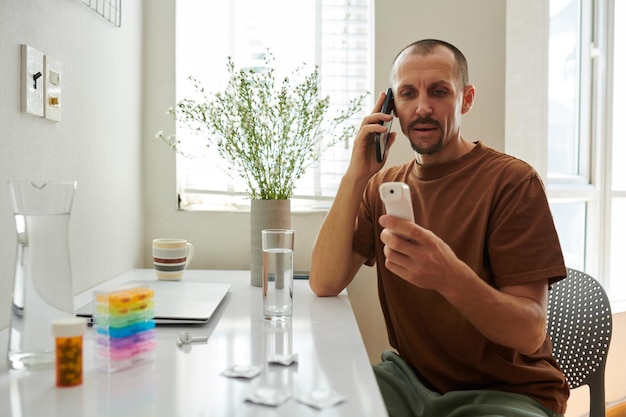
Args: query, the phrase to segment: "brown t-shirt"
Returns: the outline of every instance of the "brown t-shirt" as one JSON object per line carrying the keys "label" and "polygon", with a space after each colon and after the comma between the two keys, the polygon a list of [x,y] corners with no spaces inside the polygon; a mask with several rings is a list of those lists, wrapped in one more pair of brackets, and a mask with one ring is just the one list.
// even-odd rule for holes
{"label": "brown t-shirt", "polygon": [[569,391],[566,381],[551,354],[551,343],[547,334],[542,347],[532,355],[525,355],[487,340],[456,308],[435,291],[421,289],[399,278],[385,268],[378,218],[385,212],[377,190],[382,182],[403,181],[410,186],[416,223],[432,231],[450,246],[458,257],[472,268],[484,280],[495,288],[544,280],[554,283],[567,275],[558,238],[542,183],[536,172],[524,162],[489,148],[478,142],[473,150],[458,160],[433,166],[421,166],[414,161],[404,165],[383,170],[372,178],[364,194],[353,244],[355,250],[368,258],[367,265],[377,264],[379,297],[386,322],[390,343],[404,360],[414,367],[426,384],[439,393],[457,390],[487,389],[514,392],[533,397],[548,408],[560,414],[564,414]]}

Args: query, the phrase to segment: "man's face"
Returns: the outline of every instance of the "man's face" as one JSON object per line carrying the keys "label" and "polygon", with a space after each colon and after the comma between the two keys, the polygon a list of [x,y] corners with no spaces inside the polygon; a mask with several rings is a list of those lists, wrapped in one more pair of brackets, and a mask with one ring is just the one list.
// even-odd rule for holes
{"label": "man's face", "polygon": [[397,75],[394,87],[395,113],[399,119],[402,131],[410,140],[412,148],[421,155],[434,155],[447,147],[451,142],[459,142],[461,115],[470,110],[473,99],[473,86],[463,87],[456,70],[456,63],[453,53],[446,48],[439,46],[431,53],[424,55],[406,52],[399,58],[396,66]]}

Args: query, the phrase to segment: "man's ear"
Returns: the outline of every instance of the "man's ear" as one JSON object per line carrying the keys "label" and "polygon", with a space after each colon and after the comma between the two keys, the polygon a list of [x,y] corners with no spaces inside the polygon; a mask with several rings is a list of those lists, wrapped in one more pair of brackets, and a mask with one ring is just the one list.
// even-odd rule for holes
{"label": "man's ear", "polygon": [[468,113],[471,109],[472,108],[475,96],[475,88],[474,86],[470,84],[465,87],[464,91],[462,109],[461,114],[463,114]]}

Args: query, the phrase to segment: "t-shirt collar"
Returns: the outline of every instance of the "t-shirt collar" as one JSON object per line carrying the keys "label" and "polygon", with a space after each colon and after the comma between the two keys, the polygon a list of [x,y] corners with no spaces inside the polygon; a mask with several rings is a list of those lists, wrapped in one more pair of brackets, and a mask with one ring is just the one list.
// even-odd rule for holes
{"label": "t-shirt collar", "polygon": [[414,161],[414,167],[413,172],[417,179],[425,181],[437,179],[447,175],[452,172],[458,171],[470,164],[477,159],[486,150],[481,141],[475,141],[475,146],[472,150],[456,160],[440,163],[440,164],[424,166]]}

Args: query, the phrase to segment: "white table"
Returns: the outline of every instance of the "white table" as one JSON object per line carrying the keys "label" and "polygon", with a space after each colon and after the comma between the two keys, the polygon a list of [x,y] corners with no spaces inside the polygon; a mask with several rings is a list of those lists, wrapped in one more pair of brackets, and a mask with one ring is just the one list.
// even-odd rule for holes
{"label": "white table", "polygon": [[[157,326],[156,336],[157,344],[155,361],[109,375],[96,369],[94,363],[94,330],[89,328],[84,341],[84,380],[82,385],[74,388],[56,388],[54,371],[15,371],[7,369],[6,358],[8,329],[0,330],[0,417],[50,417],[95,416],[99,417],[216,416],[387,416],[386,410],[372,371],[347,295],[343,293],[337,297],[319,298],[312,293],[306,281],[296,280],[294,292],[294,314],[290,331],[272,329],[262,318],[262,297],[260,288],[251,286],[248,271],[213,271],[187,270],[184,281],[223,282],[232,284],[231,291],[208,324],[186,326]],[[290,388],[294,395],[316,389],[333,389],[346,398],[345,403],[320,411],[296,401],[293,397],[277,408],[245,402],[248,393],[262,384],[277,385]],[[293,351],[299,355],[298,363],[288,367],[265,364],[264,351],[284,343],[292,343]],[[263,366],[262,374],[251,380],[228,378],[219,374],[233,364],[254,364]],[[111,289],[129,280],[154,279],[154,270],[139,269],[127,272],[97,287],[101,289]],[[183,349],[176,346],[175,339],[183,328],[193,335],[209,335],[208,342]],[[92,298],[92,289],[76,296],[76,305],[81,306]]]}

